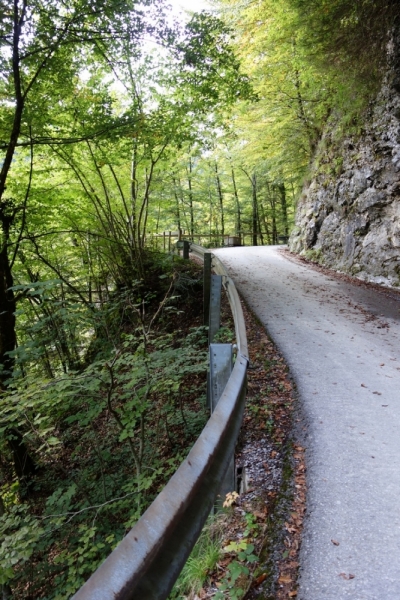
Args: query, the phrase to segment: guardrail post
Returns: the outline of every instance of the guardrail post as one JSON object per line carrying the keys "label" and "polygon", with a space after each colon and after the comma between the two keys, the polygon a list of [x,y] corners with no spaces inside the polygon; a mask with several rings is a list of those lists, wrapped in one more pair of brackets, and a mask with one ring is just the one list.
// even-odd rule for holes
{"label": "guardrail post", "polygon": [[174,247],[176,250],[179,257],[180,255],[180,251],[182,248],[183,254],[183,258],[185,259],[189,259],[190,242],[186,240],[179,240],[175,243]]}
{"label": "guardrail post", "polygon": [[183,240],[183,258],[185,259],[189,259],[189,254],[190,242],[186,240]]}
{"label": "guardrail post", "polygon": [[232,371],[233,361],[232,344],[228,344],[210,343],[210,409],[212,414],[221,396]]}
{"label": "guardrail post", "polygon": [[220,315],[221,301],[222,279],[222,275],[216,275],[212,274],[211,277],[210,303],[209,316],[209,343],[212,343],[213,340],[220,327]]}
{"label": "guardrail post", "polygon": [[[212,343],[209,350],[210,356],[209,391],[209,398],[211,414],[215,409],[217,404],[223,392],[231,374],[233,366],[233,357],[232,344],[224,344]],[[218,496],[219,499],[218,504],[220,504],[229,492],[236,491],[236,480],[234,455],[232,455],[227,471],[222,481]]]}
{"label": "guardrail post", "polygon": [[210,317],[210,300],[211,278],[211,253],[207,251],[204,255],[204,260],[203,283],[203,324],[208,326]]}

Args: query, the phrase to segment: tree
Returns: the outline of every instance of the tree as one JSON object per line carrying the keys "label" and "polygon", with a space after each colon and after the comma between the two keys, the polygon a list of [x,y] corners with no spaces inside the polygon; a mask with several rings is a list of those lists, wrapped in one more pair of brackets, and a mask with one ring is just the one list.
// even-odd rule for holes
{"label": "tree", "polygon": [[[141,20],[133,19],[134,3],[119,0],[114,2],[67,2],[59,3],[46,0],[13,0],[12,4],[2,3],[1,14],[4,31],[0,61],[2,76],[0,91],[3,108],[3,115],[0,125],[0,148],[4,153],[0,175],[0,222],[2,230],[2,242],[0,252],[0,355],[1,379],[3,386],[12,369],[13,363],[10,353],[16,345],[15,330],[16,299],[13,290],[12,268],[17,256],[20,242],[18,235],[10,256],[11,234],[19,230],[21,236],[26,220],[26,212],[33,172],[34,148],[39,144],[64,144],[81,139],[89,139],[99,135],[98,123],[83,124],[76,120],[66,139],[62,123],[66,113],[72,113],[76,107],[74,90],[80,73],[84,67],[84,59],[89,60],[91,56],[105,56],[109,47],[115,48],[126,35],[127,31],[137,39],[146,26]],[[19,203],[7,193],[7,183],[17,148],[30,147],[30,168],[25,196]],[[111,125],[110,121],[106,122],[102,119],[101,129]]]}
{"label": "tree", "polygon": [[[146,415],[156,406],[160,423],[169,416],[186,424],[181,395],[181,375],[204,371],[204,363],[194,340],[187,337],[189,352],[177,352],[174,336],[158,340],[147,333],[156,317],[172,315],[162,295],[197,284],[190,273],[182,275],[181,289],[163,261],[151,261],[144,245],[149,224],[158,222],[165,202],[165,173],[174,170],[185,149],[190,148],[191,177],[201,171],[199,157],[211,130],[219,124],[236,100],[252,93],[229,44],[229,30],[218,19],[205,15],[196,16],[179,35],[163,25],[162,5],[145,2],[136,8],[132,1],[78,0],[13,0],[12,7],[1,4],[5,35],[0,40],[0,59],[4,75],[0,82],[0,149],[3,153],[0,202],[2,241],[0,259],[0,332],[1,396],[0,401],[1,467],[8,485],[0,501],[2,545],[1,583],[21,577],[23,593],[27,590],[24,568],[16,569],[36,551],[35,560],[43,560],[36,587],[56,581],[66,598],[82,583],[83,574],[96,567],[139,514],[142,490],[156,491],[155,479],[162,470],[157,461],[147,469],[152,446],[145,436]],[[123,449],[124,469],[109,473],[103,463],[115,450],[93,430],[93,420],[103,418]],[[143,56],[138,50],[138,39],[149,32],[165,47],[160,59]],[[43,502],[45,518],[30,514],[29,504],[36,479],[45,472],[44,487],[34,489]],[[71,459],[71,469],[58,462],[58,480],[48,475],[62,447]],[[203,191],[193,179],[191,207],[193,227]],[[78,476],[74,470],[81,442],[86,463]],[[44,467],[29,487],[23,485],[34,471],[35,462]],[[217,192],[209,171],[200,173],[210,191]],[[186,362],[191,351],[200,364],[186,371]],[[73,444],[67,434],[70,423],[77,424]],[[5,447],[7,438],[14,453],[14,465]],[[174,210],[183,208],[184,202],[173,200]],[[127,336],[127,321],[135,333]],[[85,521],[90,510],[96,517]],[[146,316],[150,306],[156,314]],[[56,547],[53,554],[45,544]],[[138,501],[132,509],[132,496]]]}
{"label": "tree", "polygon": [[[32,312],[39,312],[31,296],[43,273],[61,282],[64,290],[92,311],[94,295],[101,297],[111,278],[118,289],[144,277],[146,270],[143,257],[144,240],[151,212],[151,197],[160,186],[164,166],[175,149],[202,137],[200,121],[209,123],[209,111],[214,110],[213,122],[218,122],[217,111],[225,110],[241,96],[250,95],[250,86],[229,46],[229,30],[217,19],[205,14],[195,16],[181,33],[164,25],[163,4],[147,1],[145,13],[132,0],[51,2],[47,0],[13,0],[12,6],[1,4],[4,29],[0,59],[3,75],[0,84],[0,97],[4,109],[0,123],[0,149],[4,154],[0,175],[0,223],[2,234],[0,254],[0,381],[4,390],[7,386],[15,365],[17,302],[29,297]],[[57,327],[54,312],[45,315],[59,333],[56,346],[64,371],[77,365],[77,345],[60,320],[57,310]],[[63,209],[63,219],[54,207],[55,195],[52,186],[65,186],[55,172],[66,174],[66,168],[79,201],[69,198]],[[151,34],[166,49],[158,60],[141,55],[138,42],[145,34]],[[68,239],[68,265],[59,260],[60,241]],[[32,462],[26,458],[19,461],[23,466],[22,478],[32,476]],[[117,101],[112,86],[117,80],[125,87],[125,94]],[[48,214],[39,214],[33,198],[39,198],[43,209],[46,197]],[[63,220],[65,224],[56,243],[58,227],[51,224]],[[9,437],[21,449],[22,434]],[[44,178],[40,178],[46,160],[49,168]],[[50,374],[52,368],[48,360],[45,367]],[[32,262],[41,264],[35,273]]]}

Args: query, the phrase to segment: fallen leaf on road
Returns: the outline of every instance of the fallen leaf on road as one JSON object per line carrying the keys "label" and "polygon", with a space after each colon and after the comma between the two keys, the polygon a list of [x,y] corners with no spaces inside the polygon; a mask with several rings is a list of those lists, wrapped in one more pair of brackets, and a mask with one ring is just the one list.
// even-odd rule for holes
{"label": "fallen leaf on road", "polygon": [[292,582],[292,579],[290,575],[281,575],[278,580],[278,584],[279,583],[287,584]]}
{"label": "fallen leaf on road", "polygon": [[264,573],[258,577],[254,582],[257,587],[259,585],[266,579],[267,575],[268,574]]}
{"label": "fallen leaf on road", "polygon": [[356,578],[354,574],[348,574],[348,575],[345,573],[341,573],[338,575],[344,579],[348,580]]}
{"label": "fallen leaf on road", "polygon": [[362,383],[361,386],[362,387],[367,388],[367,386],[366,385]]}
{"label": "fallen leaf on road", "polygon": [[332,539],[331,540],[332,544],[336,545],[334,546],[339,546],[340,543],[336,540]]}

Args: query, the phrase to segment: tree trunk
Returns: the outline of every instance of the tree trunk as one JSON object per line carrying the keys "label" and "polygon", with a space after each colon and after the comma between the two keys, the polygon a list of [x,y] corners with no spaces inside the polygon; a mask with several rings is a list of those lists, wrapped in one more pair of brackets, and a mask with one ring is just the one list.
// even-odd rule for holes
{"label": "tree trunk", "polygon": [[11,451],[12,451],[13,455],[15,469],[19,482],[26,485],[31,480],[36,468],[35,464],[28,451],[21,433],[15,428],[11,428],[7,433],[8,437],[7,441]]}
{"label": "tree trunk", "polygon": [[270,199],[271,210],[272,232],[272,244],[276,245],[278,242],[277,226],[276,211],[276,201],[274,195],[275,194],[271,194]]}
{"label": "tree trunk", "polygon": [[192,161],[191,157],[189,156],[188,180],[188,195],[189,199],[190,221],[190,225],[189,230],[191,238],[193,242],[194,228],[194,212],[193,201],[192,178],[192,172],[193,168]]}
{"label": "tree trunk", "polygon": [[235,231],[237,236],[241,237],[241,233],[242,229],[241,224],[241,212],[239,200],[236,183],[234,171],[232,164],[231,166],[231,171],[234,194],[234,195],[236,206],[236,214]]}
{"label": "tree trunk", "polygon": [[175,178],[173,178],[174,194],[176,206],[176,215],[178,231],[182,230],[181,229],[181,218],[180,211],[179,198],[177,192],[177,183]]}
{"label": "tree trunk", "polygon": [[294,83],[296,90],[296,95],[298,110],[298,118],[303,125],[309,142],[311,157],[314,153],[316,148],[319,135],[317,128],[312,125],[309,120],[306,114],[305,110],[305,106],[301,91],[301,83],[299,70],[295,68],[295,76]]}
{"label": "tree trunk", "polygon": [[257,216],[258,228],[260,239],[261,245],[264,245],[264,239],[261,224],[261,220],[259,207],[257,207]]}
{"label": "tree trunk", "polygon": [[267,239],[267,244],[271,244],[271,236],[269,228],[269,225],[266,217],[263,203],[261,202],[259,207],[260,211],[260,215],[263,223],[264,224],[264,228]]}
{"label": "tree trunk", "polygon": [[252,188],[252,234],[253,246],[257,246],[258,242],[257,238],[258,236],[258,216],[257,193],[257,181],[256,176],[254,173],[251,178]]}
{"label": "tree trunk", "polygon": [[286,242],[289,235],[288,216],[287,212],[287,208],[286,193],[285,185],[283,182],[277,185],[279,191],[282,214],[282,218],[285,238],[286,238]]}
{"label": "tree trunk", "polygon": [[224,225],[224,213],[223,196],[221,183],[218,171],[218,166],[216,161],[214,166],[215,170],[215,173],[217,190],[219,202],[221,221],[221,232],[222,242],[224,237],[225,232]]}
{"label": "tree trunk", "polygon": [[[0,253],[0,389],[5,390],[7,387],[7,381],[12,374],[15,362],[14,357],[10,355],[16,348],[15,316],[16,308],[16,301],[14,293],[12,289],[13,282],[8,253],[8,239],[9,235],[10,219],[4,215],[3,208],[0,212],[0,219],[3,229],[3,247]],[[29,454],[21,433],[17,429],[13,428],[8,430],[6,435],[8,444],[13,454],[15,471],[20,482],[26,484],[32,477],[35,471],[35,465],[33,460]]]}
{"label": "tree trunk", "polygon": [[[12,289],[13,283],[13,279],[10,266],[7,243],[8,239],[8,224],[3,222],[3,232],[5,226],[7,230],[4,236],[6,238],[2,249],[0,252],[0,387],[5,387],[5,381],[11,376],[14,365],[14,359],[9,353],[14,351],[16,344],[16,334],[15,330],[16,318],[15,319],[16,305],[15,296]],[[6,218],[0,210],[0,221]]]}
{"label": "tree trunk", "polygon": [[[16,316],[16,302],[14,293],[12,289],[13,281],[10,258],[8,254],[9,234],[11,225],[15,216],[15,210],[10,214],[13,209],[3,201],[3,195],[6,188],[6,183],[13,159],[20,132],[25,102],[21,84],[20,58],[19,51],[21,28],[26,8],[25,4],[20,15],[18,2],[14,0],[14,14],[12,54],[13,79],[15,95],[15,108],[13,124],[7,148],[0,172],[0,220],[2,231],[2,236],[0,254],[0,389],[5,389],[7,380],[12,374],[14,366],[14,358],[9,354],[16,348]],[[33,474],[35,466],[33,461],[30,457],[21,434],[16,430],[12,430],[8,443],[13,453],[15,471],[20,481],[28,481]],[[8,586],[3,586],[3,598],[8,598]]]}
{"label": "tree trunk", "polygon": [[209,241],[211,245],[212,234],[213,218],[213,210],[212,193],[209,185],[208,188],[209,208]]}

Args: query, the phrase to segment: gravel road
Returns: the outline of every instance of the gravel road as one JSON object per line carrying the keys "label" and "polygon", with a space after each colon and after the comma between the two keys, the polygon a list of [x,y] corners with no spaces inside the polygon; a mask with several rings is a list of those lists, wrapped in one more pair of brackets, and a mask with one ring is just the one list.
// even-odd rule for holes
{"label": "gravel road", "polygon": [[304,264],[276,247],[221,248],[215,252],[228,268],[239,290],[286,358],[297,387],[302,415],[298,423],[307,451],[307,513],[300,556],[299,600],[400,600],[400,295],[384,288],[380,291]]}

